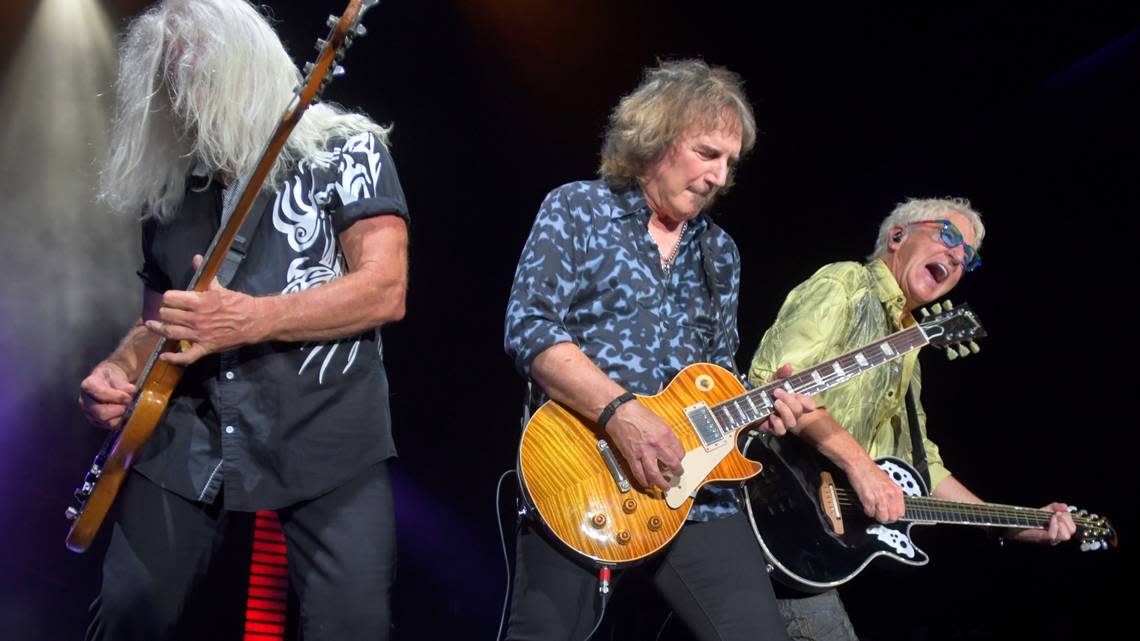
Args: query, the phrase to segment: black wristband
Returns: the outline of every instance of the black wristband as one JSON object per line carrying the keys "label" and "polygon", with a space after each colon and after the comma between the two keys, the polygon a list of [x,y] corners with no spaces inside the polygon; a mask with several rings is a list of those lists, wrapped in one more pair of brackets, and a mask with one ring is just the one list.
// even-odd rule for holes
{"label": "black wristband", "polygon": [[617,397],[606,406],[601,412],[597,421],[598,426],[603,429],[616,411],[621,405],[627,402],[635,400],[635,397],[633,393],[626,391]]}

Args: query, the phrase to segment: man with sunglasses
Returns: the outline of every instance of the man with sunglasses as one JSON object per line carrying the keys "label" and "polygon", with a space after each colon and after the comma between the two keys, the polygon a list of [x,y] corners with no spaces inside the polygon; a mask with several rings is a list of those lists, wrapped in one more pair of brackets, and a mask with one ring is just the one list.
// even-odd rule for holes
{"label": "man with sunglasses", "polygon": [[[912,311],[946,297],[964,275],[982,265],[978,249],[986,231],[979,215],[964,199],[912,199],[897,206],[881,224],[875,247],[866,264],[842,262],[826,265],[789,293],[774,324],[767,330],[752,360],[748,378],[755,386],[768,382],[779,365],[788,363],[797,371],[859,348],[915,323]],[[793,432],[809,441],[846,473],[867,515],[883,523],[897,521],[904,512],[903,493],[874,462],[874,458],[895,455],[926,471],[933,496],[948,500],[978,503],[982,501],[945,468],[937,446],[926,437],[925,416],[919,403],[920,377],[916,350],[900,359],[815,396],[820,409],[803,417]],[[792,639],[851,640],[857,638],[835,590],[809,596],[779,589],[779,606]],[[1053,503],[1046,507],[1056,512],[1047,529],[1012,530],[1006,535],[1013,540],[1054,544],[1069,539],[1076,530],[1065,504]],[[913,451],[909,415],[914,414],[920,451]],[[914,409],[908,412],[907,392],[913,393]]]}

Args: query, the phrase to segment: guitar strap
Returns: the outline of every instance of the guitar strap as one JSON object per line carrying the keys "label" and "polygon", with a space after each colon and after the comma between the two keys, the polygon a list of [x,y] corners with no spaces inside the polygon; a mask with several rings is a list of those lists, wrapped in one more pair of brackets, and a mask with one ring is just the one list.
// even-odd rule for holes
{"label": "guitar strap", "polygon": [[909,384],[906,395],[907,419],[912,445],[912,462],[926,484],[928,491],[932,491],[927,458],[920,430],[916,405],[913,389]]}
{"label": "guitar strap", "polygon": [[736,365],[735,356],[729,348],[729,336],[724,320],[724,316],[712,266],[713,254],[711,247],[712,234],[720,228],[710,220],[708,226],[702,234],[699,240],[702,264],[707,288],[712,303],[713,313],[717,320],[717,324],[714,330],[714,342],[717,348],[725,352],[726,359],[734,375],[740,380],[744,380]]}
{"label": "guitar strap", "polygon": [[[253,203],[223,260],[223,264],[219,267],[216,278],[221,286],[228,287],[241,263],[247,255],[259,222],[268,204],[269,198],[273,197],[269,191],[262,190]],[[229,201],[240,194],[242,190],[230,188],[226,192],[221,225],[217,233],[221,234],[232,210],[233,203]],[[242,186],[244,182],[234,186]]]}

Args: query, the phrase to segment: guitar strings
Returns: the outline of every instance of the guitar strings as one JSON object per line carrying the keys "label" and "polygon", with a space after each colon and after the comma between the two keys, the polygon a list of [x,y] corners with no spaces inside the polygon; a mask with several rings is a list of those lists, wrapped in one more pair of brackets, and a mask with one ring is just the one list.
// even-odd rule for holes
{"label": "guitar strings", "polygon": [[[1007,525],[1021,525],[1033,527],[1041,527],[1048,522],[1054,512],[1035,508],[1027,508],[998,504],[966,504],[929,497],[905,497],[905,501],[907,509],[904,520],[920,520],[924,517],[949,520],[955,517],[962,519],[991,517],[1008,519],[1018,521]],[[836,494],[840,508],[852,512],[862,513],[862,506],[853,492],[836,488]],[[1071,513],[1075,523],[1085,529],[1108,530],[1107,524],[1101,519],[1078,513]]]}
{"label": "guitar strings", "polygon": [[[713,406],[712,410],[725,435],[739,428],[763,419],[772,413],[773,407],[764,401],[765,394],[790,384],[795,393],[812,394],[828,389],[864,372],[884,364],[926,344],[925,336],[921,334],[920,328],[916,326],[854,351],[818,365],[808,370],[777,381],[773,381],[761,387]],[[888,354],[880,348],[874,349],[879,345],[890,345],[892,351]],[[842,375],[833,368],[836,364],[843,371]]]}

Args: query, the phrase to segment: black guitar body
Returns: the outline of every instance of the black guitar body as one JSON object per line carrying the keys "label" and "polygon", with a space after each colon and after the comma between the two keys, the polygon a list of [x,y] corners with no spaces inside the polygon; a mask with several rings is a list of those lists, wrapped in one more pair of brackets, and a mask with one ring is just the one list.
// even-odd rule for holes
{"label": "black guitar body", "polygon": [[[780,438],[746,435],[741,437],[741,450],[746,457],[763,463],[763,472],[745,483],[745,507],[757,538],[772,567],[772,575],[786,585],[801,591],[820,592],[840,585],[854,577],[877,556],[884,555],[903,563],[919,566],[928,563],[929,557],[912,543],[909,533],[912,522],[900,522],[883,525],[863,515],[862,510],[844,510],[844,533],[838,535],[820,503],[821,472],[829,471],[839,487],[849,487],[845,475],[809,445],[794,436]],[[888,457],[876,461],[909,497],[927,495],[927,490],[919,474],[905,461]]]}

